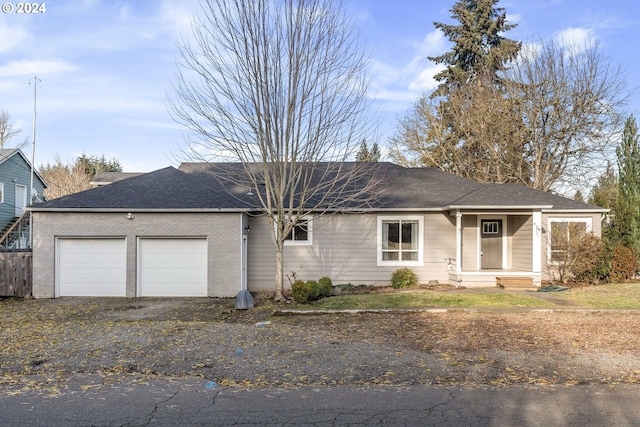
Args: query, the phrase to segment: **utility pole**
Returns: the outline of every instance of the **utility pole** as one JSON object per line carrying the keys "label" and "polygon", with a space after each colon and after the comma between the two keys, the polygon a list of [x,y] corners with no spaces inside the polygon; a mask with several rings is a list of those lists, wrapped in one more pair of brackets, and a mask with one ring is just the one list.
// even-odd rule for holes
{"label": "utility pole", "polygon": [[[31,171],[30,182],[30,187],[28,191],[28,195],[29,199],[28,206],[32,206],[34,197],[33,195],[34,183],[35,150],[36,132],[37,104],[37,85],[40,80],[37,75],[32,79],[34,82],[34,94],[33,103],[34,107],[33,114],[32,141]],[[33,224],[32,213],[29,213],[29,247],[33,249]]]}
{"label": "utility pole", "polygon": [[35,153],[36,131],[37,107],[37,85],[40,80],[36,75],[32,80],[34,81],[34,94],[33,103],[34,107],[33,114],[32,142],[31,170],[30,186],[29,191],[29,201],[28,206],[31,206],[33,203],[33,195],[34,175]]}

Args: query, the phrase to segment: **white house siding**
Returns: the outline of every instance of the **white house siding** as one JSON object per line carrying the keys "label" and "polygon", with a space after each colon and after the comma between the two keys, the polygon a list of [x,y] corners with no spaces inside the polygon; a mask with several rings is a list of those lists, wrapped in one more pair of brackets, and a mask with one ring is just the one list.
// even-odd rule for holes
{"label": "white house siding", "polygon": [[[286,245],[284,253],[285,259],[284,274],[302,280],[318,279],[324,276],[330,277],[335,285],[342,283],[380,285],[388,285],[392,274],[399,266],[377,266],[377,214],[336,214],[313,218],[312,245]],[[429,213],[424,215],[424,265],[410,267],[419,277],[421,281],[438,280],[446,281],[448,278],[446,258],[455,258],[455,226],[454,219],[443,213]],[[249,290],[273,290],[275,275],[275,254],[266,217],[261,216],[250,218],[249,251]],[[385,216],[397,216],[416,215],[415,212],[390,213],[384,212]],[[289,280],[285,277],[285,288],[289,287]]]}
{"label": "white house siding", "polygon": [[207,291],[209,296],[224,297],[235,296],[240,289],[241,271],[241,236],[242,218],[240,213],[134,213],[134,219],[127,219],[126,213],[82,213],[60,212],[33,212],[34,230],[33,255],[33,296],[37,298],[54,298],[55,258],[55,242],[57,237],[95,237],[121,237],[126,239],[127,252],[126,297],[137,297],[137,237],[199,237],[207,239],[208,266],[207,275],[208,280]]}
{"label": "white house siding", "polygon": [[510,252],[510,269],[518,271],[531,271],[532,267],[533,225],[533,220],[531,215],[514,215],[508,217],[509,246]]}

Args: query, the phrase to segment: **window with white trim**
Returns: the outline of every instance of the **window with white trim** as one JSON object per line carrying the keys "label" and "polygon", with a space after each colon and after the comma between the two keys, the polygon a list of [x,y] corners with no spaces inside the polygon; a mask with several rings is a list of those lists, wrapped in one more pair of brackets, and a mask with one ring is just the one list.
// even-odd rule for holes
{"label": "window with white trim", "polygon": [[378,265],[406,266],[415,265],[423,265],[423,216],[378,216]]}
{"label": "window with white trim", "polygon": [[290,233],[286,236],[284,241],[285,245],[312,245],[312,219],[306,217],[299,220],[298,222],[293,228]]}
{"label": "window with white trim", "polygon": [[572,237],[579,238],[591,232],[591,218],[550,218],[549,223],[548,248],[549,246],[548,257],[551,262],[562,262],[565,258],[565,251],[567,251]]}
{"label": "window with white trim", "polygon": [[4,183],[0,183],[0,203],[4,203]]}

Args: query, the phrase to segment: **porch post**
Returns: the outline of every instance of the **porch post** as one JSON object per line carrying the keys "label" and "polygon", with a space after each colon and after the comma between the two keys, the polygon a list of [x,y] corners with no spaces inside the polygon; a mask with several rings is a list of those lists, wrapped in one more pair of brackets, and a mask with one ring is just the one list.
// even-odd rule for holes
{"label": "porch post", "polygon": [[[462,271],[462,214],[458,209],[455,214],[456,218],[456,274],[460,274]],[[457,279],[460,280],[460,278]]]}
{"label": "porch post", "polygon": [[532,246],[532,267],[533,273],[541,273],[542,242],[542,216],[541,211],[534,211],[532,214],[533,225]]}

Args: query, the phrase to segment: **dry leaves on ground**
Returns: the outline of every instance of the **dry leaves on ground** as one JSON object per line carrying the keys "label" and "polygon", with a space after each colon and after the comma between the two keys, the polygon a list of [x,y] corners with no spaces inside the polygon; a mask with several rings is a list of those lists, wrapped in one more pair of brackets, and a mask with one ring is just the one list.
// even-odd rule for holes
{"label": "dry leaves on ground", "polygon": [[[205,299],[178,302],[147,300],[122,300],[105,302],[92,299],[59,301],[0,300],[0,383],[5,393],[41,388],[54,393],[71,375],[98,374],[106,384],[124,376],[142,381],[150,377],[201,377],[220,385],[265,386],[288,386],[360,384],[462,384],[466,385],[616,383],[638,382],[640,378],[640,313],[584,312],[550,312],[486,313],[463,311],[432,313],[329,315],[270,317],[271,310],[263,308],[239,312],[232,309],[233,301]],[[270,323],[255,323],[267,319]]]}

